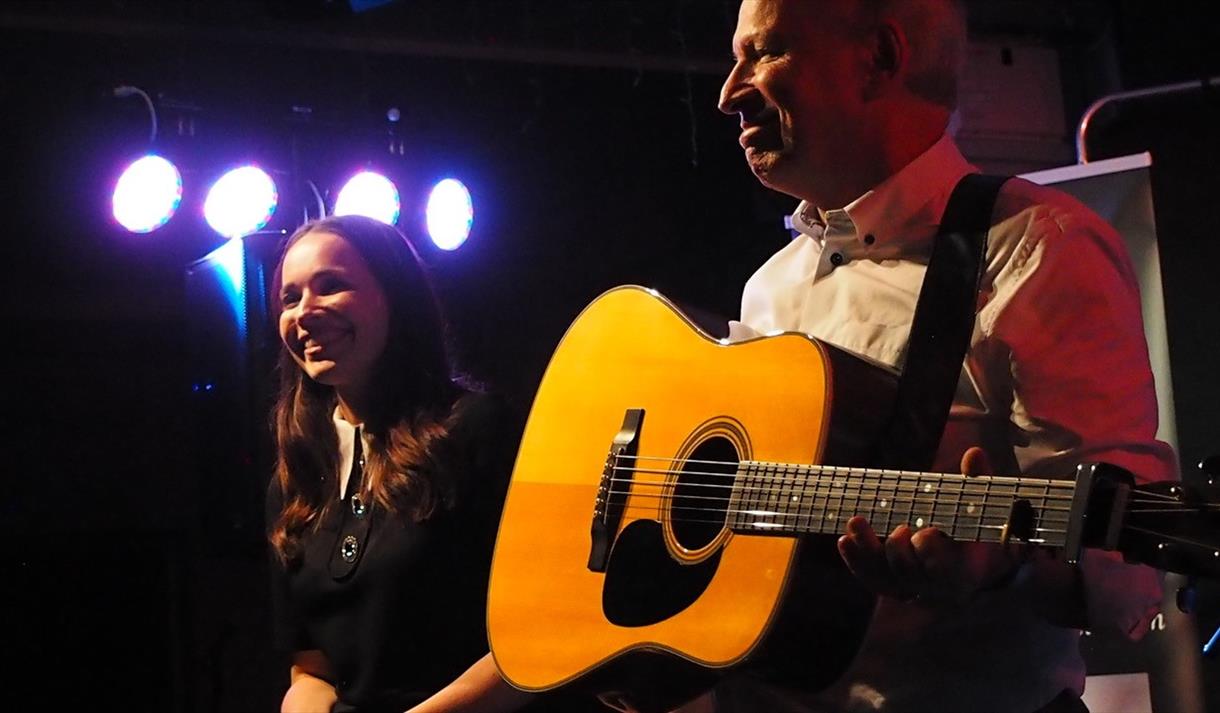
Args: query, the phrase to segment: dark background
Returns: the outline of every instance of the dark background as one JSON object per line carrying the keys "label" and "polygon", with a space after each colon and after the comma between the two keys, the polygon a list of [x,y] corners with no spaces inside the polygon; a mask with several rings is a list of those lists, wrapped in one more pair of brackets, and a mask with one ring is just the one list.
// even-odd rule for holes
{"label": "dark background", "polygon": [[[199,436],[257,429],[262,417],[254,396],[225,421],[193,398],[185,267],[221,244],[199,217],[204,189],[226,166],[251,156],[276,173],[282,203],[270,228],[291,229],[307,210],[307,179],[325,192],[365,162],[384,167],[404,186],[404,230],[421,236],[419,205],[430,182],[451,173],[465,179],[475,195],[475,229],[467,245],[451,255],[424,245],[468,369],[525,407],[552,347],[581,306],[612,285],[638,282],[713,315],[734,316],[743,282],[787,237],[780,218],[794,202],[761,189],[747,171],[736,143],[736,122],[714,110],[736,12],[730,0],[627,0],[401,2],[358,15],[336,2],[175,2],[15,2],[0,9],[0,195],[6,208],[4,316],[9,407],[4,492],[0,500],[0,588],[5,637],[0,668],[17,703],[192,711],[277,709],[287,665],[270,651],[257,503],[267,478],[258,453]],[[1215,91],[1128,105],[1100,116],[1091,145],[1094,159],[1152,149],[1183,469],[1219,447],[1220,387],[1212,368],[1220,349],[1214,271],[1220,262],[1215,173],[1220,112]],[[1055,47],[1062,58],[1066,145],[1084,106],[1104,93],[1220,74],[1207,4],[1029,1],[972,3],[975,35]],[[112,89],[137,85],[155,97],[161,126],[157,146],[184,169],[185,195],[178,217],[152,235],[128,235],[109,218],[110,189],[124,163],[148,148],[148,113],[138,99],[115,99]],[[1220,625],[1214,587],[1203,586],[1202,621]],[[207,466],[209,459],[239,464],[222,472]],[[403,115],[393,126],[384,117],[391,106]],[[1215,664],[1207,668],[1215,706]],[[217,501],[243,504],[218,513]]]}

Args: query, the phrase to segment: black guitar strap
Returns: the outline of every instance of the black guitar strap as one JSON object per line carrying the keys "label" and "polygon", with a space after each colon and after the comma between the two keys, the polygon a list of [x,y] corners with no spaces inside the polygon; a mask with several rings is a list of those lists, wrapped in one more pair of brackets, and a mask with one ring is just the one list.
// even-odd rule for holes
{"label": "black guitar strap", "polygon": [[971,174],[961,179],[951,195],[934,242],[929,264],[916,305],[904,369],[899,379],[895,407],[889,423],[882,433],[878,451],[880,466],[925,471],[931,466],[943,433],[975,322],[979,286],[985,260],[987,237],[996,198],[1001,187],[1009,177]]}

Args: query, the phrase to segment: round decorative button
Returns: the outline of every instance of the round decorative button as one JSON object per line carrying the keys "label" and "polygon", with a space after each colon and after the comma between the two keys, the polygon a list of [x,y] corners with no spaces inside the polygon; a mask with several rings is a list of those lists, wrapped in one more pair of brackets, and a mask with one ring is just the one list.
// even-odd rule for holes
{"label": "round decorative button", "polygon": [[830,261],[834,266],[838,266],[842,265],[844,261],[844,257],[841,253],[835,252],[830,257]]}
{"label": "round decorative button", "polygon": [[342,541],[340,549],[340,553],[343,560],[348,563],[354,562],[357,557],[359,550],[359,543],[356,537],[352,535],[346,535]]}
{"label": "round decorative button", "polygon": [[358,519],[363,519],[367,513],[368,507],[359,494],[353,494],[351,498],[351,507],[353,515]]}

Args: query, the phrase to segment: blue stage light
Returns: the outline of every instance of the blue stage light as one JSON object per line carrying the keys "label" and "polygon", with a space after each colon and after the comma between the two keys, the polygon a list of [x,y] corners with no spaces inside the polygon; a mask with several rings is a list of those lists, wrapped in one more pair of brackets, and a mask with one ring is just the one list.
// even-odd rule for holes
{"label": "blue stage light", "polygon": [[352,214],[366,216],[391,225],[397,223],[401,206],[398,188],[391,180],[375,172],[366,171],[357,174],[348,181],[340,191],[333,211],[335,215],[347,215]]}
{"label": "blue stage light", "polygon": [[180,204],[183,190],[181,175],[175,166],[165,158],[149,154],[135,161],[124,170],[116,184],[112,199],[112,209],[115,220],[127,230],[137,233],[148,233],[166,224],[174,214]]}
{"label": "blue stage light", "polygon": [[225,238],[235,238],[248,235],[263,228],[269,221],[277,206],[278,196],[274,181],[266,172],[254,166],[247,165],[227,172],[209,190],[204,206],[204,215],[209,225]]}
{"label": "blue stage light", "polygon": [[437,183],[431,192],[426,209],[426,222],[430,237],[436,246],[445,250],[454,250],[461,246],[469,236],[473,222],[473,207],[470,193],[464,184],[459,180],[448,178]]}

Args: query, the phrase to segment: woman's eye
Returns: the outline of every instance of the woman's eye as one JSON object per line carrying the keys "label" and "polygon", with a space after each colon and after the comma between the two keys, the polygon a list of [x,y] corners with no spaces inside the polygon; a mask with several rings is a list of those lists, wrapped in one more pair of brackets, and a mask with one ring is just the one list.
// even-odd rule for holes
{"label": "woman's eye", "polygon": [[327,278],[319,282],[317,289],[320,294],[333,294],[342,291],[346,289],[346,284],[340,280],[333,278]]}
{"label": "woman's eye", "polygon": [[296,304],[299,299],[299,295],[288,293],[281,296],[281,304],[284,308],[288,308]]}

